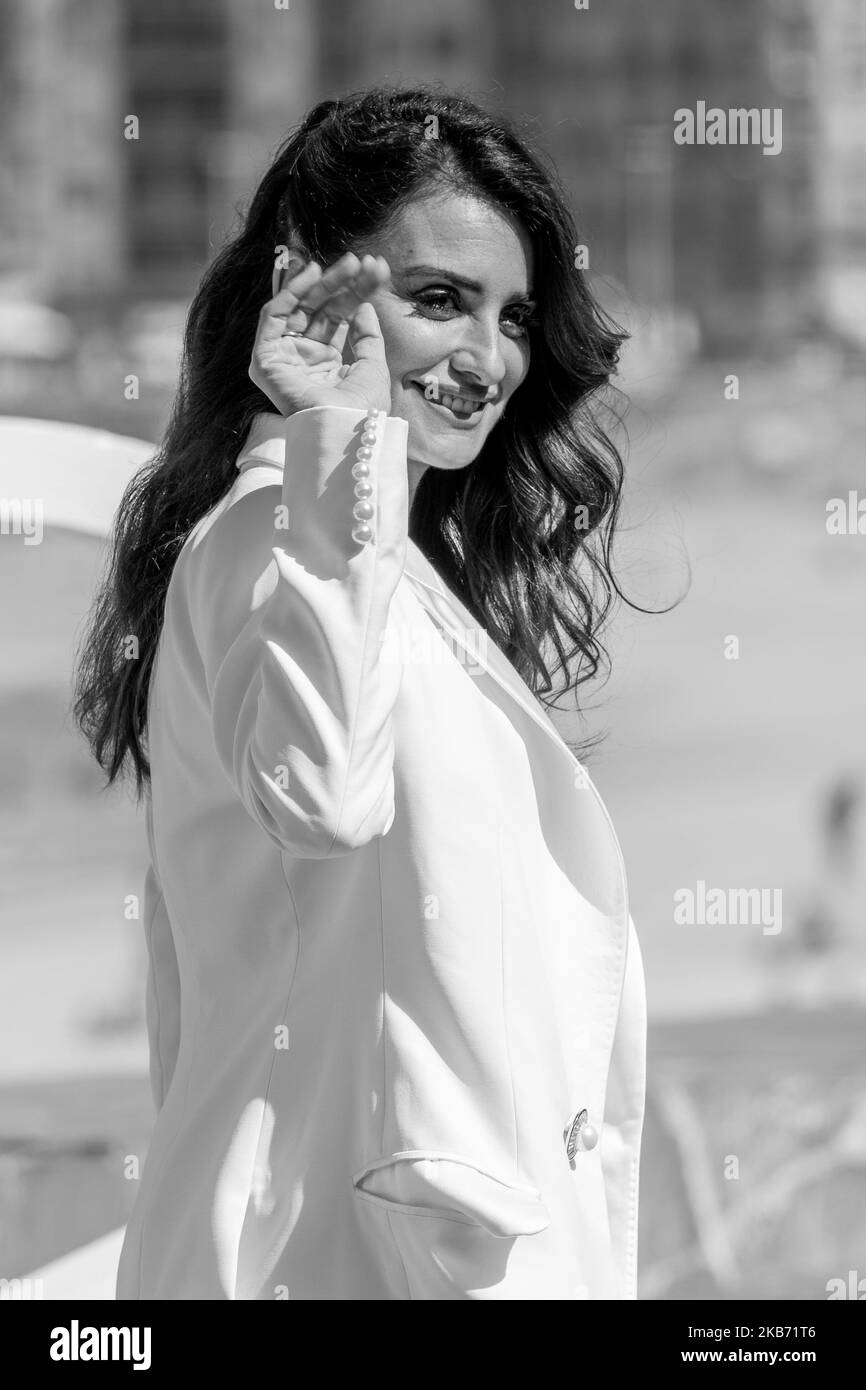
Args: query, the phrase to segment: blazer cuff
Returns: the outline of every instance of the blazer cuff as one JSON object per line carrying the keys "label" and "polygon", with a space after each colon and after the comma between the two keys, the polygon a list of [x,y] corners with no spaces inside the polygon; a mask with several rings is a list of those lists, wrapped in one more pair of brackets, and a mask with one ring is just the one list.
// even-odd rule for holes
{"label": "blazer cuff", "polygon": [[367,420],[366,410],[325,405],[298,411],[285,419],[285,457],[281,516],[277,520],[280,549],[322,578],[345,577],[346,566],[370,548],[375,549],[377,562],[397,560],[402,571],[408,530],[407,421],[380,412],[369,465],[374,515],[368,522],[374,537],[366,543],[354,540],[352,531],[359,523],[352,510],[359,500],[354,491],[358,479],[352,473]]}

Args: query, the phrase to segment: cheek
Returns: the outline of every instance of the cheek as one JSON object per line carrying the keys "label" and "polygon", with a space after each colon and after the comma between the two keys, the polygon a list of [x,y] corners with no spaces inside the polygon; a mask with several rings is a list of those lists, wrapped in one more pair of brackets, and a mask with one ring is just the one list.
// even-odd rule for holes
{"label": "cheek", "polygon": [[[403,304],[396,304],[388,299],[380,300],[374,297],[372,301],[376,310],[383,338],[386,356],[393,383],[399,384],[405,376],[434,368],[450,351],[447,331],[448,322],[414,316]],[[520,340],[502,338],[502,353],[505,365],[504,384],[506,395],[510,396],[524,381],[529,371],[530,351],[528,344]],[[348,348],[344,356],[347,361],[354,361]]]}
{"label": "cheek", "polygon": [[523,382],[528,374],[530,365],[530,350],[528,343],[518,340],[512,340],[505,353],[506,373],[506,383],[509,394],[513,393]]}
{"label": "cheek", "polygon": [[373,303],[377,313],[384,343],[386,357],[393,381],[398,381],[408,373],[417,370],[424,362],[425,351],[429,353],[429,345],[419,327],[423,321],[413,318],[405,308],[388,302],[378,303],[374,298]]}

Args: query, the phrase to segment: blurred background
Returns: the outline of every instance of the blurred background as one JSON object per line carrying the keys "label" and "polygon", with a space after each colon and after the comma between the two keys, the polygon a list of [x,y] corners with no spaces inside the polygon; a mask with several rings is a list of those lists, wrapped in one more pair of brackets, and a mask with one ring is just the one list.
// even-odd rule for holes
{"label": "blurred background", "polygon": [[[621,608],[608,634],[613,677],[584,693],[585,713],[555,715],[566,738],[606,733],[589,765],[622,841],[650,992],[650,1067],[642,1184],[640,1296],[650,1299],[826,1299],[839,1279],[855,1298],[866,1290],[866,1118],[866,656],[863,637],[866,605],[866,9],[861,0],[610,0],[587,7],[556,0],[1,0],[0,8],[0,705],[0,1280],[23,1276],[123,1226],[136,1194],[125,1158],[145,1153],[152,1121],[143,1015],[145,958],[137,907],[145,864],[144,823],[128,792],[107,793],[69,719],[72,657],[106,552],[100,529],[56,505],[38,545],[13,523],[24,458],[62,475],[67,492],[93,488],[92,512],[113,511],[120,484],[163,432],[176,380],[183,318],[200,273],[230,230],[284,134],[319,99],[379,81],[439,80],[515,117],[555,163],[570,193],[596,294],[632,335],[621,360],[628,490],[619,552],[621,584],[644,608],[680,604],[661,617]],[[782,146],[675,144],[674,112],[698,106],[782,111]],[[730,897],[749,888],[781,893],[781,924],[678,922],[677,895],[703,884]],[[20,422],[59,421],[106,433],[78,434]],[[836,498],[847,521],[829,525]]]}

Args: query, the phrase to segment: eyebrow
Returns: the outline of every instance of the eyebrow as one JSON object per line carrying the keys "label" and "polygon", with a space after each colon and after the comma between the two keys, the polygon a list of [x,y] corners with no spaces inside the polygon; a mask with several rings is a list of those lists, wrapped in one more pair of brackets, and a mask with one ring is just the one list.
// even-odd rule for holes
{"label": "eyebrow", "polygon": [[[402,272],[397,272],[403,275],[422,274],[447,279],[457,286],[479,294],[483,292],[483,286],[478,282],[458,274],[445,268],[429,265],[420,264],[404,268]],[[509,301],[528,303],[534,303],[532,295],[527,292],[518,292],[509,297]]]}

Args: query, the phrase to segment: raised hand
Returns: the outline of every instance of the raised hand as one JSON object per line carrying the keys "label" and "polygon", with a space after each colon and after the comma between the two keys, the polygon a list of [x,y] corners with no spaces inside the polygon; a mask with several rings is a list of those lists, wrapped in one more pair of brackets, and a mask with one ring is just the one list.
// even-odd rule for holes
{"label": "raised hand", "polygon": [[[390,410],[391,384],[379,322],[369,296],[390,279],[390,270],[384,258],[347,253],[325,271],[313,260],[290,278],[261,311],[248,375],[284,416],[315,406],[333,405],[363,409]],[[343,365],[342,348],[346,341],[355,359],[352,363]]]}

